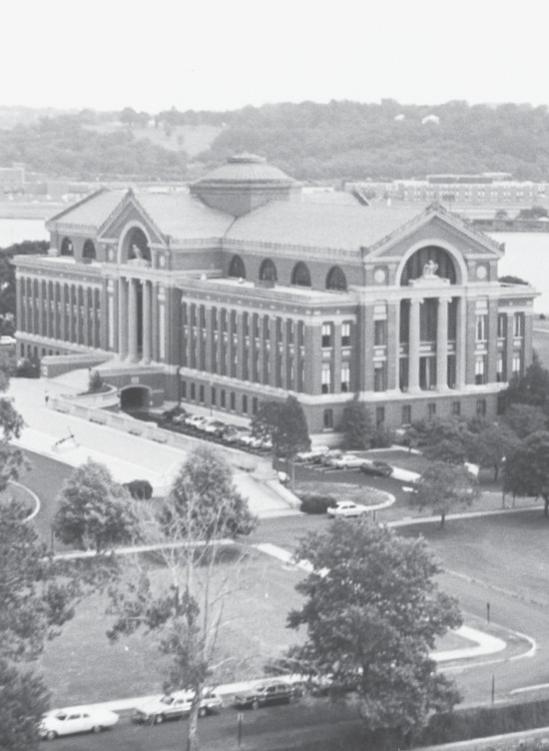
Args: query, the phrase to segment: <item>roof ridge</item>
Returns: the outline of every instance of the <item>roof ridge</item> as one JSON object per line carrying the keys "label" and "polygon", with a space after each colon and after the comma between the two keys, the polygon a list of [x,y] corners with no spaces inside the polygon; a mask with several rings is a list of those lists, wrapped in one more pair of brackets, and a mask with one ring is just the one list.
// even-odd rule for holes
{"label": "roof ridge", "polygon": [[65,208],[61,211],[46,220],[46,227],[47,229],[50,222],[57,221],[66,214],[81,206],[101,194],[106,192],[110,192],[112,190],[102,185],[96,190],[86,195],[78,201]]}

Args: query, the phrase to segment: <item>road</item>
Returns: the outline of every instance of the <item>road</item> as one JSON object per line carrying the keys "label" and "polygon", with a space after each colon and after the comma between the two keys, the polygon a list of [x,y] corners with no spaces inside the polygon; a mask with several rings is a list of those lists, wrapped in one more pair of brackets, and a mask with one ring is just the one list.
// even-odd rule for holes
{"label": "road", "polygon": [[[242,736],[240,748],[244,751],[297,748],[305,741],[317,743],[332,738],[340,740],[349,734],[357,734],[360,725],[356,711],[341,704],[333,704],[325,699],[304,699],[298,704],[242,711]],[[115,728],[100,735],[81,735],[57,739],[52,747],[57,751],[180,751],[185,747],[186,720],[175,720],[156,726],[142,726],[132,724],[129,718],[122,718]],[[203,749],[228,751],[238,748],[238,713],[229,706],[217,715],[200,720],[199,729]]]}

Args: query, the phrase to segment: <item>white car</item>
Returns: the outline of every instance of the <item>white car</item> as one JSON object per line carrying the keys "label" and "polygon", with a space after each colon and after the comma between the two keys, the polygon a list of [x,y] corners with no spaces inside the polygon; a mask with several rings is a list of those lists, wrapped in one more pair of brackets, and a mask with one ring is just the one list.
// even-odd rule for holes
{"label": "white car", "polygon": [[192,415],[184,419],[185,424],[189,426],[200,430],[204,429],[204,427],[208,420],[208,418],[204,416],[196,415]]}
{"label": "white car", "polygon": [[113,727],[119,720],[119,716],[115,713],[105,709],[81,708],[74,708],[58,709],[47,713],[42,719],[39,728],[40,737],[51,741],[59,736],[81,733],[92,732],[98,733],[105,729]]}
{"label": "white car", "polygon": [[319,445],[317,446],[311,446],[311,449],[309,451],[299,452],[296,456],[296,460],[304,462],[310,462],[320,458],[329,451],[329,447],[324,445]]}
{"label": "white car", "polygon": [[339,501],[332,507],[327,507],[327,514],[334,518],[339,518],[358,517],[368,512],[368,508],[365,506],[357,504],[351,501]]}
{"label": "white car", "polygon": [[342,456],[334,458],[331,466],[340,469],[357,469],[361,467],[364,463],[364,459],[352,454],[343,454]]}
{"label": "white car", "polygon": [[[135,707],[132,713],[132,721],[138,723],[160,724],[166,720],[186,717],[190,714],[194,693],[190,691],[180,691],[152,699]],[[204,689],[198,713],[200,717],[219,711],[223,706],[221,698],[211,689]]]}

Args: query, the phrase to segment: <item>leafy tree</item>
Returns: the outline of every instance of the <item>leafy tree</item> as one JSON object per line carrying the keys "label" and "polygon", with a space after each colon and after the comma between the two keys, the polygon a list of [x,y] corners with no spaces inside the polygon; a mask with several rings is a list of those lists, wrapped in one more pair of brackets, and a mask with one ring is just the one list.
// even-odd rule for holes
{"label": "leafy tree", "polygon": [[0,748],[12,751],[30,751],[39,747],[38,727],[41,716],[47,707],[48,694],[40,677],[23,666],[36,660],[42,650],[46,640],[56,635],[63,624],[72,617],[74,600],[80,587],[70,573],[49,558],[45,546],[40,542],[33,526],[24,522],[28,510],[19,501],[3,500],[0,504],[0,613]]}
{"label": "leafy tree", "polygon": [[373,436],[376,431],[371,414],[365,403],[361,401],[356,395],[344,408],[341,428],[343,433],[343,447],[347,450],[366,450],[370,448]]}
{"label": "leafy tree", "polygon": [[295,471],[294,460],[297,453],[308,450],[311,444],[306,418],[301,405],[295,397],[289,395],[285,402],[269,401],[261,403],[258,410],[251,423],[252,434],[257,437],[270,439],[272,444],[273,458],[284,458],[291,465],[292,487],[294,484],[294,475]]}
{"label": "leafy tree", "polygon": [[503,397],[506,405],[523,404],[540,407],[546,412],[549,412],[549,371],[542,364],[538,355],[534,352],[533,360],[522,376],[513,376],[506,391],[504,392]]}
{"label": "leafy tree", "polygon": [[440,527],[444,526],[446,515],[458,507],[471,505],[477,499],[479,494],[477,481],[463,465],[452,464],[444,461],[435,461],[427,467],[417,482],[416,491],[410,499],[410,503],[421,508],[429,507],[435,514],[440,515]]}
{"label": "leafy tree", "polygon": [[[11,480],[17,480],[26,463],[22,451],[12,445],[12,439],[19,437],[24,424],[23,420],[15,408],[11,399],[5,396],[0,396],[0,492],[4,491]],[[13,365],[8,356],[0,352],[0,394],[8,389],[10,375],[12,371]]]}
{"label": "leafy tree", "polygon": [[419,444],[422,448],[424,455],[431,460],[448,462],[454,464],[463,464],[467,457],[467,447],[469,435],[466,422],[452,418],[435,418],[416,422],[411,426],[416,432]]}
{"label": "leafy tree", "polygon": [[81,549],[88,549],[92,547],[99,554],[118,545],[130,542],[134,537],[136,530],[136,521],[131,497],[127,490],[114,481],[109,470],[104,466],[89,459],[86,463],[75,469],[64,485],[58,498],[59,507],[54,518],[53,527],[55,534],[66,544],[74,544]]}
{"label": "leafy tree", "polygon": [[516,447],[519,440],[516,434],[504,423],[502,424],[495,423],[486,426],[477,433],[471,435],[469,450],[470,456],[480,467],[493,468],[494,472],[494,481],[498,480],[499,472],[507,456],[511,454]]}
{"label": "leafy tree", "polygon": [[111,588],[109,613],[116,618],[108,635],[111,640],[140,630],[156,636],[159,651],[171,658],[165,686],[166,690],[189,689],[194,695],[187,729],[187,750],[198,750],[198,718],[202,691],[207,682],[233,656],[224,654],[219,642],[219,635],[228,625],[224,619],[224,608],[228,597],[234,596],[239,586],[238,564],[242,562],[242,556],[227,564],[226,552],[218,542],[222,538],[233,537],[252,530],[253,522],[246,503],[235,491],[228,466],[219,454],[208,447],[194,450],[183,465],[168,497],[162,502],[159,513],[155,515],[155,507],[140,506],[141,541],[158,546],[157,561],[160,565],[153,571],[145,569],[138,557],[124,557],[120,576]]}
{"label": "leafy tree", "polygon": [[549,517],[549,431],[538,431],[527,436],[506,459],[503,476],[503,484],[504,492],[510,493],[514,496],[528,496],[541,497],[544,502],[544,515]]}
{"label": "leafy tree", "polygon": [[547,426],[547,417],[535,406],[525,404],[515,403],[510,406],[505,412],[503,420],[508,427],[521,439],[533,433],[545,430]]}
{"label": "leafy tree", "polygon": [[295,556],[310,562],[313,571],[295,587],[306,600],[300,610],[291,611],[288,618],[289,628],[307,628],[307,641],[290,649],[289,657],[297,661],[298,668],[309,674],[334,676],[334,688],[356,685],[362,720],[370,733],[388,729],[396,730],[400,743],[413,731],[424,725],[430,712],[450,710],[460,697],[449,679],[436,673],[436,666],[429,653],[434,648],[435,639],[461,623],[457,602],[440,591],[434,579],[440,570],[422,539],[403,539],[392,531],[363,519],[356,524],[338,520],[325,534],[311,534],[302,541]]}

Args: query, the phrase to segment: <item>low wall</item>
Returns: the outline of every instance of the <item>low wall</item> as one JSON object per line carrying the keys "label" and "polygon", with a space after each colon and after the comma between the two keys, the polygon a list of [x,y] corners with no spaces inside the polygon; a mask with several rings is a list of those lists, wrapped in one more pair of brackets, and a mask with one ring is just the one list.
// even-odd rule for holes
{"label": "low wall", "polygon": [[[71,399],[61,396],[52,396],[49,403],[52,408],[59,412],[80,418],[130,434],[186,451],[190,451],[200,439],[160,428],[153,423],[137,420],[124,413],[112,412],[80,402],[81,397]],[[263,472],[268,468],[272,477],[272,471],[267,460],[262,457],[249,454],[232,448],[224,447],[224,452],[234,468],[250,472]],[[216,445],[206,441],[201,441],[209,446]]]}
{"label": "low wall", "polygon": [[75,400],[77,404],[91,408],[104,409],[108,407],[113,407],[119,405],[119,398],[118,389],[113,386],[109,386],[107,390],[100,392],[94,392],[77,394],[71,398]]}
{"label": "low wall", "polygon": [[78,369],[92,368],[109,360],[111,355],[89,354],[68,354],[66,355],[50,355],[42,358],[41,363],[41,376],[48,378],[54,378],[65,373]]}

